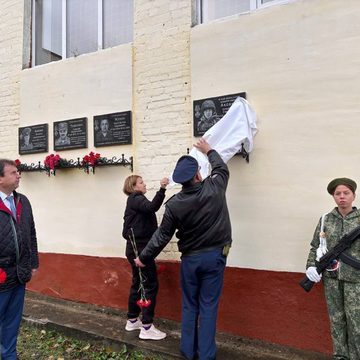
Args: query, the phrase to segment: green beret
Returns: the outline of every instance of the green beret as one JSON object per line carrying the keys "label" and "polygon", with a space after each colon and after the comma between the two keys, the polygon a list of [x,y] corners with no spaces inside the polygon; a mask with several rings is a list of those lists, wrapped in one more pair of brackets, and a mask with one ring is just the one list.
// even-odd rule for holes
{"label": "green beret", "polygon": [[334,179],[328,184],[327,189],[328,193],[332,195],[333,195],[337,186],[342,185],[346,186],[347,187],[354,193],[355,193],[357,186],[356,182],[348,178],[338,178]]}

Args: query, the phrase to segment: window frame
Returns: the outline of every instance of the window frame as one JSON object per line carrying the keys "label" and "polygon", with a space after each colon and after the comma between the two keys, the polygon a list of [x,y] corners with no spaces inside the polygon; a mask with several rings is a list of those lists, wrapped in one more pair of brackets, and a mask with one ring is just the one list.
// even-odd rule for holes
{"label": "window frame", "polygon": [[[60,61],[74,56],[67,56],[67,19],[67,0],[62,0],[62,9],[61,11],[62,15],[61,44],[62,42],[61,57]],[[104,27],[103,15],[104,9],[104,4],[103,0],[97,0],[98,11],[97,28],[97,50],[101,50],[104,49]],[[32,4],[31,8],[32,16],[31,25],[32,29],[31,31],[32,47],[31,67],[36,67],[36,49],[36,26],[35,28],[36,20],[36,3],[35,5],[36,0],[32,0]]]}
{"label": "window frame", "polygon": [[[238,13],[224,17],[217,18],[207,22],[204,23],[206,23],[226,18],[226,17],[230,17],[235,15],[242,14],[261,9],[265,8],[279,4],[283,4],[291,1],[293,0],[273,0],[269,2],[263,4],[261,0],[249,0],[250,9],[249,10],[244,12]],[[202,24],[204,24],[203,8],[204,10],[203,1],[205,0],[195,0],[196,18],[196,23],[197,25]]]}

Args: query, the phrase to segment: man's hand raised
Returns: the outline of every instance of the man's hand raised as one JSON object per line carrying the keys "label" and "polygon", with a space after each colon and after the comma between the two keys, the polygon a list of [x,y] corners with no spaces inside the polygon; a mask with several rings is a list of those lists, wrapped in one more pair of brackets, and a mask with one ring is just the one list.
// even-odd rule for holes
{"label": "man's hand raised", "polygon": [[206,154],[212,149],[208,142],[203,138],[200,138],[194,146],[196,148],[201,152],[205,154]]}

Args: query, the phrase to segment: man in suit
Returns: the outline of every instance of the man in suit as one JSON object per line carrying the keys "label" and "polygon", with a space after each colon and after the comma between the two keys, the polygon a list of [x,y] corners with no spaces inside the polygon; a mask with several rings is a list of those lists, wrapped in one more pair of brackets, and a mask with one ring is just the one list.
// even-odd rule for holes
{"label": "man in suit", "polygon": [[0,358],[3,360],[17,360],[16,348],[17,338],[22,317],[25,293],[25,286],[35,272],[39,265],[36,234],[32,210],[30,203],[26,196],[15,191],[19,184],[21,177],[17,169],[15,162],[7,159],[0,159],[0,342],[1,354]]}

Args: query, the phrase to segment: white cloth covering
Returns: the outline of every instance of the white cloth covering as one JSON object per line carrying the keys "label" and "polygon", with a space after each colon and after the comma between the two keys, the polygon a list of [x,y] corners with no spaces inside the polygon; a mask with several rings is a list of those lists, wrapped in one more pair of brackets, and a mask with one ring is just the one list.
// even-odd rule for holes
{"label": "white cloth covering", "polygon": [[[235,154],[239,152],[243,144],[245,150],[249,153],[253,150],[253,138],[257,132],[256,119],[256,115],[254,111],[246,100],[238,96],[225,115],[212,127],[203,135],[203,138],[207,140],[211,147],[217,151],[226,164]],[[210,175],[211,169],[207,156],[202,153],[194,147],[188,154],[196,158],[201,168],[200,171],[203,179]],[[170,184],[175,184],[170,176]]]}

